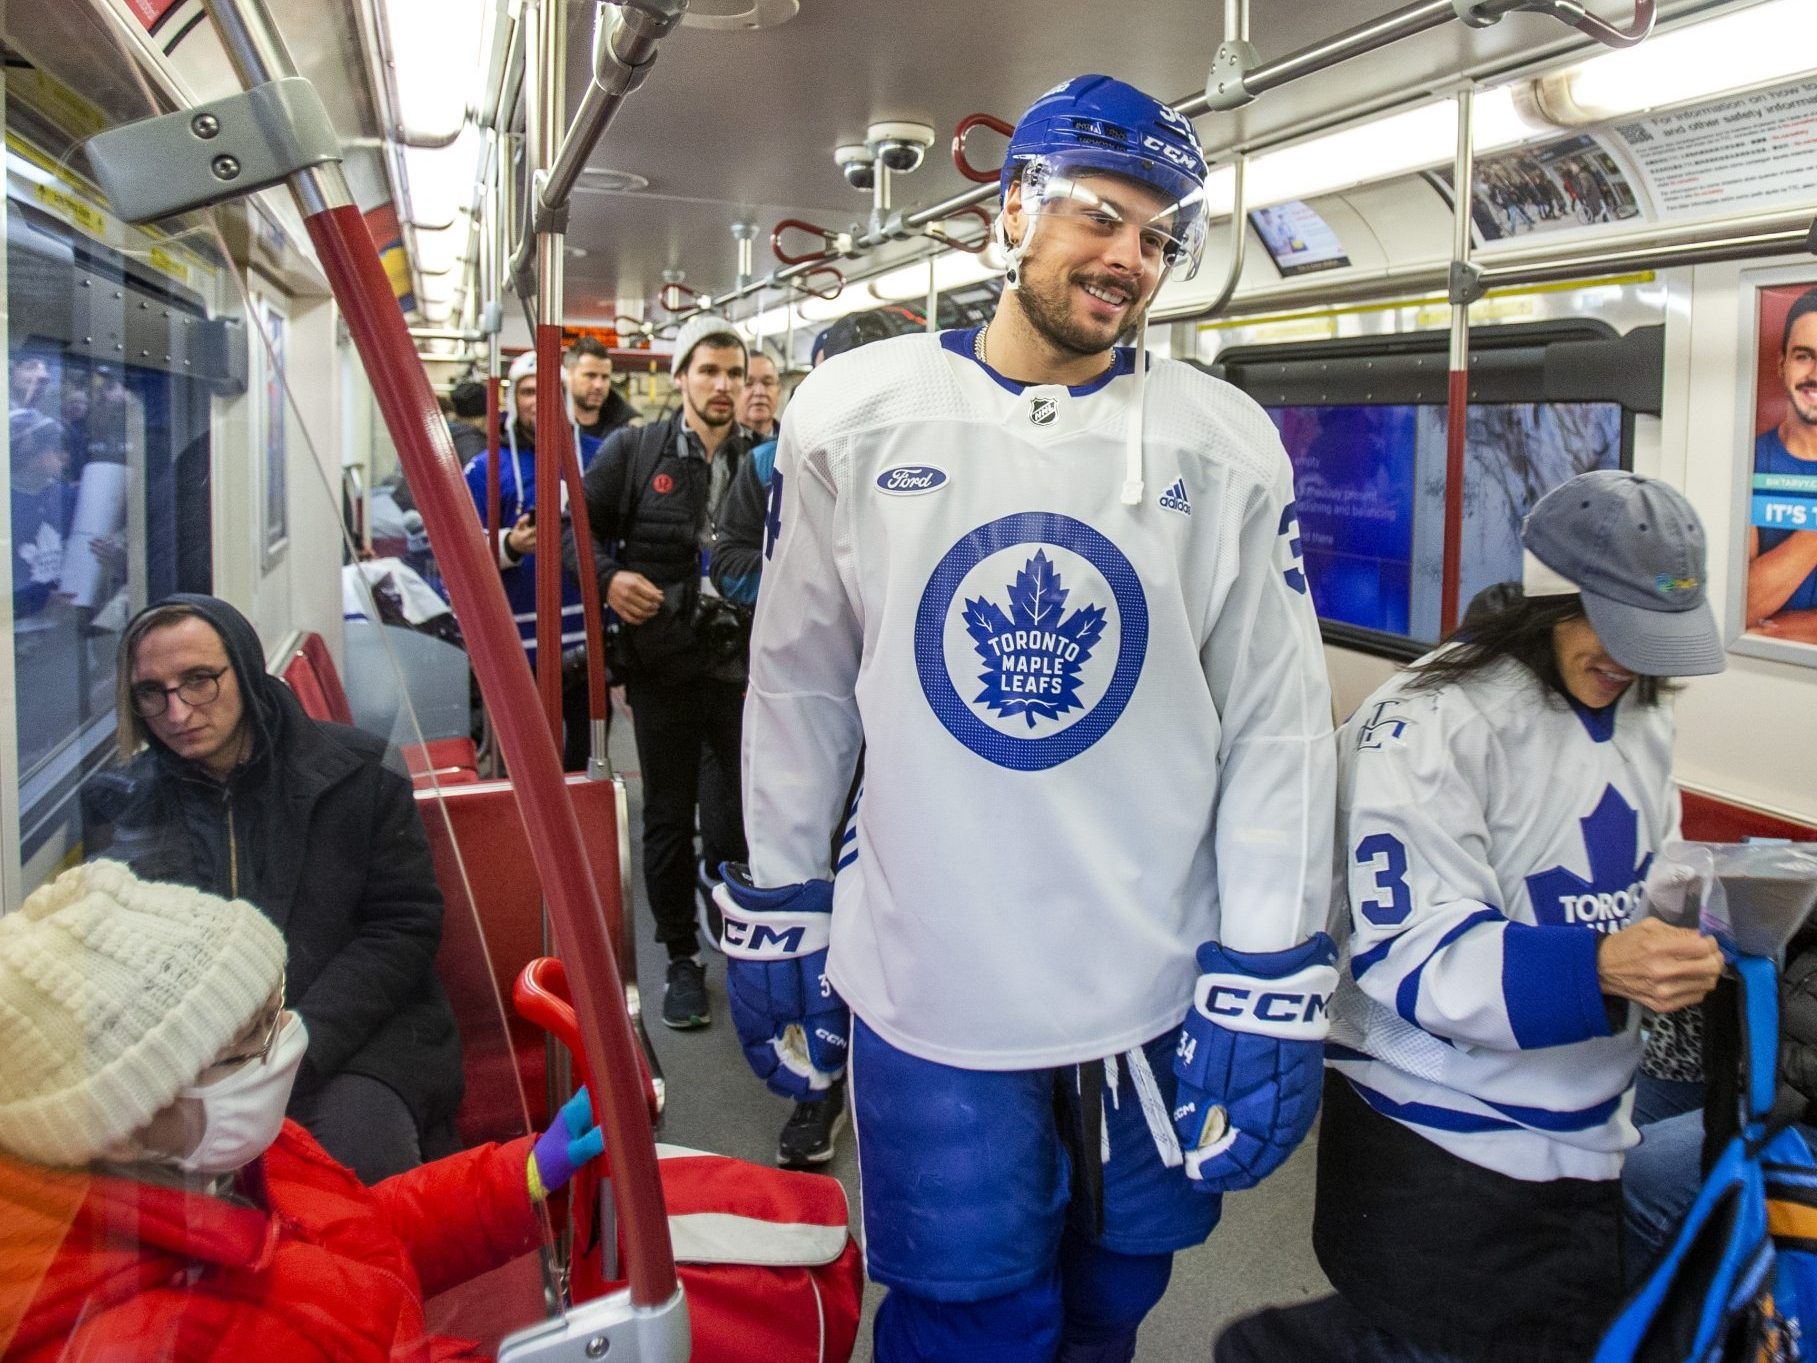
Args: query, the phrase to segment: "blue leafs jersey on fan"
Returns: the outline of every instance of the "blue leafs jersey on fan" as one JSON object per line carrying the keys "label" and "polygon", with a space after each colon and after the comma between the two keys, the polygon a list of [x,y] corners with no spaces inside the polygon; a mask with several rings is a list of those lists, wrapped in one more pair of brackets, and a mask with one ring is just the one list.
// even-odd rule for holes
{"label": "blue leafs jersey on fan", "polygon": [[1628,1096],[1640,1051],[1637,1008],[1605,1008],[1595,968],[1599,938],[1641,918],[1651,854],[1678,834],[1679,800],[1671,775],[1673,727],[1669,702],[1644,708],[1629,694],[1601,712],[1550,694],[1523,665],[1510,661],[1438,690],[1408,690],[1405,674],[1371,695],[1339,733],[1340,782],[1350,796],[1338,846],[1350,902],[1337,916],[1350,924],[1327,1055],[1368,1103],[1452,1153],[1518,1179],[1614,1179],[1635,1136]]}
{"label": "blue leafs jersey on fan", "polygon": [[1241,951],[1283,951],[1322,927],[1328,903],[1333,765],[1328,692],[1317,629],[1299,562],[1289,465],[1270,421],[1246,396],[1182,363],[1155,360],[1148,376],[1141,503],[1123,505],[1124,455],[1136,390],[1132,353],[1120,350],[1107,374],[1081,387],[1013,384],[975,359],[970,332],[893,338],[828,361],[796,393],[779,452],[745,723],[746,811],[754,882],[781,886],[828,875],[827,829],[840,825],[858,748],[865,744],[865,782],[836,875],[829,977],[857,1014],[891,1045],[927,1060],[973,1069],[1024,1069],[1075,1063],[1128,1050],[1178,1025],[1193,993],[1196,947],[1213,937]]}

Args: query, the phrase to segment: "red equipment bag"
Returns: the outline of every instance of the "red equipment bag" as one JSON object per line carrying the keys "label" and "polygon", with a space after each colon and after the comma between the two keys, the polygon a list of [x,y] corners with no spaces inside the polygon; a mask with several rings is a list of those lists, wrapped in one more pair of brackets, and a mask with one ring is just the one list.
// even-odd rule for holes
{"label": "red equipment bag", "polygon": [[[843,1186],[832,1177],[781,1170],[683,1147],[658,1144],[659,1167],[677,1273],[687,1299],[694,1363],[847,1363],[855,1343],[861,1307],[863,1275],[861,1253],[849,1230],[849,1210]],[[605,1275],[600,1219],[601,1160],[580,1169],[570,1187],[569,1205],[574,1231],[568,1281],[572,1300],[580,1303],[625,1285]],[[560,1039],[586,1074],[564,970],[558,960],[543,958],[526,965],[513,990],[518,1012]],[[619,1242],[610,1262],[622,1265],[626,1248]]]}

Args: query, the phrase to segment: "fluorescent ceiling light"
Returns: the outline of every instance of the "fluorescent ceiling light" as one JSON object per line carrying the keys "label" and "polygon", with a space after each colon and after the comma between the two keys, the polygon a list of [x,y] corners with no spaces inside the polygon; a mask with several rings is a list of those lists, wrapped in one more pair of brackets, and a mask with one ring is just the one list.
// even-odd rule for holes
{"label": "fluorescent ceiling light", "polygon": [[[1294,200],[1304,200],[1454,161],[1456,145],[1456,103],[1444,99],[1254,156],[1248,165],[1245,211]],[[1554,129],[1524,114],[1517,105],[1512,85],[1479,92],[1475,101],[1474,144],[1478,154],[1514,145]],[[1228,165],[1217,168],[1207,181],[1207,201],[1212,218],[1229,217],[1234,201],[1234,170]]]}
{"label": "fluorescent ceiling light", "polygon": [[467,237],[466,232],[460,228],[441,231],[419,229],[414,232],[418,269],[426,275],[440,276],[446,272],[450,280],[450,291],[456,282],[452,276],[460,262]]}
{"label": "fluorescent ceiling light", "polygon": [[754,340],[760,337],[770,337],[785,334],[789,324],[790,305],[785,303],[773,306],[742,322],[740,326],[748,338]]}
{"label": "fluorescent ceiling light", "polygon": [[382,0],[380,7],[398,106],[393,115],[414,137],[433,138],[451,136],[466,120],[468,97],[480,70],[488,7],[484,0]]}
{"label": "fluorescent ceiling light", "polygon": [[[940,293],[980,282],[1001,275],[1006,267],[994,245],[981,254],[950,250],[932,258],[935,288]],[[928,260],[923,259],[887,272],[868,281],[869,290],[877,299],[889,302],[924,301],[928,295],[929,274]]]}
{"label": "fluorescent ceiling light", "polygon": [[434,228],[446,224],[461,224],[461,214],[472,202],[474,185],[480,171],[481,137],[476,127],[470,123],[463,126],[460,136],[449,147],[438,149],[404,148],[402,152],[411,214],[414,222]]}
{"label": "fluorescent ceiling light", "polygon": [[1562,74],[1564,89],[1584,121],[1595,121],[1644,109],[1691,102],[1745,86],[1768,84],[1817,68],[1817,45],[1811,41],[1811,0],[1774,0],[1651,37],[1636,47],[1599,55]]}
{"label": "fluorescent ceiling light", "polygon": [[867,290],[854,286],[848,286],[837,296],[831,300],[815,297],[804,297],[796,306],[797,316],[806,323],[828,323],[853,313],[863,311],[879,306],[878,300],[870,295]]}

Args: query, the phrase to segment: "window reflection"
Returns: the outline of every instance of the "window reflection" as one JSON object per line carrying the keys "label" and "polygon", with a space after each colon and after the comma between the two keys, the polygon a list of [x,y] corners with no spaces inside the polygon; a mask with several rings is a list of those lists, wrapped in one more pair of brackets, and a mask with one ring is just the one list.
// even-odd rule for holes
{"label": "window reflection", "polygon": [[208,591],[212,584],[209,514],[209,388],[193,370],[185,329],[202,324],[203,309],[187,292],[16,196],[8,202],[10,524],[17,767],[21,859],[32,882],[84,843],[83,784],[107,759],[114,730],[114,662],[119,632],[138,605],[177,590]]}

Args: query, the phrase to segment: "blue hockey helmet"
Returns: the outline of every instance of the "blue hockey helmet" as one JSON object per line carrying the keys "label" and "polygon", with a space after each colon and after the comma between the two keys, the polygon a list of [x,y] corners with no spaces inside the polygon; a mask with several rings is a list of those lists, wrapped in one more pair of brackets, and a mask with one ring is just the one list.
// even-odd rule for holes
{"label": "blue hockey helmet", "polygon": [[1071,78],[1040,96],[1021,117],[1011,137],[1000,177],[1000,196],[1006,201],[1011,184],[1023,178],[1025,196],[1052,181],[1067,182],[1074,175],[1094,173],[1115,175],[1148,186],[1169,203],[1160,216],[1171,220],[1170,234],[1177,246],[1167,261],[1188,276],[1196,269],[1205,238],[1207,163],[1191,122],[1166,104],[1124,82],[1103,75],[1089,74]]}

